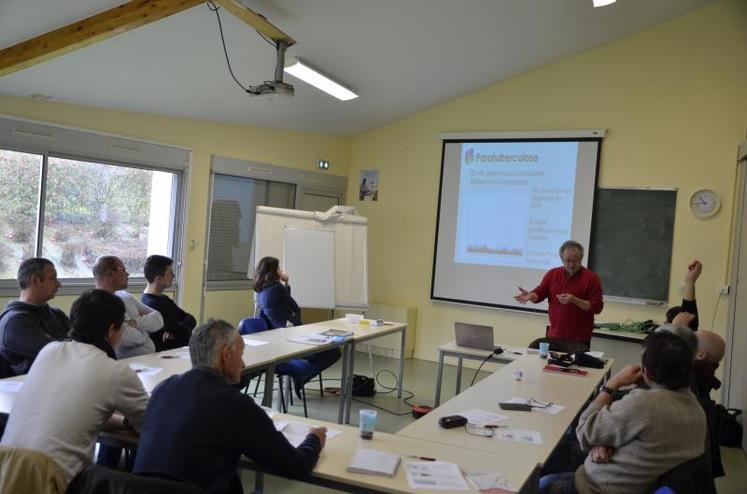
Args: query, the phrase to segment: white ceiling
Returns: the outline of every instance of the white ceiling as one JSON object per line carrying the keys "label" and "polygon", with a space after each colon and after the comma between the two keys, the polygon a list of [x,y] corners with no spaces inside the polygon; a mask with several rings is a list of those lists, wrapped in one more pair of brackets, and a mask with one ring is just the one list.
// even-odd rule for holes
{"label": "white ceiling", "polygon": [[[46,95],[54,101],[209,120],[346,135],[359,133],[489,85],[655,25],[707,5],[714,0],[621,0],[609,7],[592,9],[592,0],[243,0],[246,5],[261,13],[298,42],[288,50],[288,56],[298,56],[358,91],[360,98],[343,103],[287,75],[285,79],[297,88],[294,98],[268,100],[247,96],[231,79],[226,68],[215,17],[205,4],[51,61],[1,78],[0,93],[17,96]],[[0,47],[6,47],[120,4],[125,0],[0,0]],[[275,50],[242,22],[222,10],[223,25],[234,71],[246,87],[274,77]]]}

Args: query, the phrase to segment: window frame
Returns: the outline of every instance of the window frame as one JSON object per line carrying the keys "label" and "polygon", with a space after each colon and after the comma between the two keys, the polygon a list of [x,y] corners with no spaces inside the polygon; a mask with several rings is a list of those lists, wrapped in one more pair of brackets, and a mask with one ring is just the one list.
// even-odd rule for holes
{"label": "window frame", "polygon": [[347,177],[338,175],[331,175],[326,172],[317,172],[246,160],[225,157],[212,154],[209,184],[209,194],[206,224],[203,275],[203,291],[228,291],[251,290],[251,279],[233,280],[208,280],[208,261],[209,257],[211,221],[214,193],[215,175],[221,175],[295,185],[294,209],[300,209],[304,193],[323,195],[339,198],[340,205],[344,203],[347,184]]}
{"label": "window frame", "polygon": [[[50,124],[0,115],[0,149],[42,156],[35,233],[35,255],[40,258],[43,250],[44,230],[49,158],[56,158],[83,161],[99,165],[114,166],[171,173],[177,176],[172,191],[175,195],[171,205],[170,215],[173,220],[169,235],[169,249],[173,260],[178,269],[178,276],[174,281],[173,291],[178,291],[183,257],[184,231],[188,174],[191,161],[191,150],[157,143]],[[81,278],[59,278],[62,285],[56,295],[78,295],[95,286],[93,276]],[[16,279],[0,279],[0,297],[16,297],[19,292]],[[141,291],[147,284],[144,276],[133,277],[129,279],[128,291]],[[177,162],[168,163],[169,158],[183,155],[187,158],[181,165]],[[127,153],[141,155],[127,160]],[[112,149],[108,156],[103,155],[108,147]],[[33,130],[18,130],[26,127]],[[149,162],[151,157],[155,157],[154,162]]]}

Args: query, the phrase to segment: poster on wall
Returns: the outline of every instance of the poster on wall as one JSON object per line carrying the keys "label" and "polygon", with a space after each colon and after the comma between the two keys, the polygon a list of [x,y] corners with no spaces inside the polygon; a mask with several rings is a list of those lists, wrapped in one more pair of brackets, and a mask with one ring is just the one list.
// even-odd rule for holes
{"label": "poster on wall", "polygon": [[361,170],[360,176],[359,195],[359,201],[378,201],[379,174],[379,170]]}

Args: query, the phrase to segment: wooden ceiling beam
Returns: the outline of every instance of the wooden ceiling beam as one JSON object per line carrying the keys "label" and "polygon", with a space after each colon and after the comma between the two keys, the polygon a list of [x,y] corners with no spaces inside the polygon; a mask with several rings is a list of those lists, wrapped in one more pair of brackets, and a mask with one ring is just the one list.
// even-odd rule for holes
{"label": "wooden ceiling beam", "polygon": [[295,40],[268,21],[265,17],[243,5],[237,0],[213,0],[218,4],[236,17],[244,22],[264,36],[275,41],[284,41],[288,47],[296,44]]}
{"label": "wooden ceiling beam", "polygon": [[101,41],[181,12],[204,2],[204,0],[133,0],[119,6],[17,44],[0,50],[0,77],[43,63],[65,54],[91,45]]}

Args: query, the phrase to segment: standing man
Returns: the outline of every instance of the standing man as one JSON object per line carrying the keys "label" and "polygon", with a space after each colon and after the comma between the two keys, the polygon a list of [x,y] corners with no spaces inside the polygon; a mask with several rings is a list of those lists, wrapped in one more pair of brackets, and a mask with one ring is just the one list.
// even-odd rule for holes
{"label": "standing man", "polygon": [[550,327],[547,336],[552,340],[585,344],[588,350],[593,331],[594,315],[600,313],[603,307],[603,294],[600,279],[596,274],[581,265],[584,254],[584,247],[576,241],[568,240],[561,245],[559,253],[563,266],[552,269],[546,273],[539,285],[529,292],[519,286],[520,293],[514,299],[523,304],[529,302],[536,303],[548,299]]}
{"label": "standing man", "polygon": [[57,274],[54,264],[45,258],[31,258],[23,261],[18,269],[17,280],[21,292],[18,300],[9,302],[6,308],[0,315],[0,361],[4,361],[0,367],[0,377],[7,377],[16,375],[27,374],[39,351],[49,342],[66,339],[71,326],[68,318],[61,309],[50,307],[47,302],[53,298],[61,285],[57,278]]}
{"label": "standing man", "polygon": [[155,352],[155,345],[148,334],[160,330],[163,326],[163,319],[160,313],[143,304],[126,291],[129,275],[121,260],[115,256],[101,256],[96,261],[92,269],[97,289],[105,290],[118,296],[125,303],[125,320],[123,326],[124,332],[121,342],[116,350],[116,355],[118,359],[151,353]]}
{"label": "standing man", "polygon": [[191,333],[197,324],[194,317],[180,308],[169,296],[165,295],[163,291],[171,287],[175,276],[173,270],[173,259],[160,255],[151,255],[146,260],[144,268],[144,274],[148,284],[140,300],[146,305],[159,312],[163,318],[164,323],[163,328],[150,334],[157,351],[182,347],[188,345]]}

